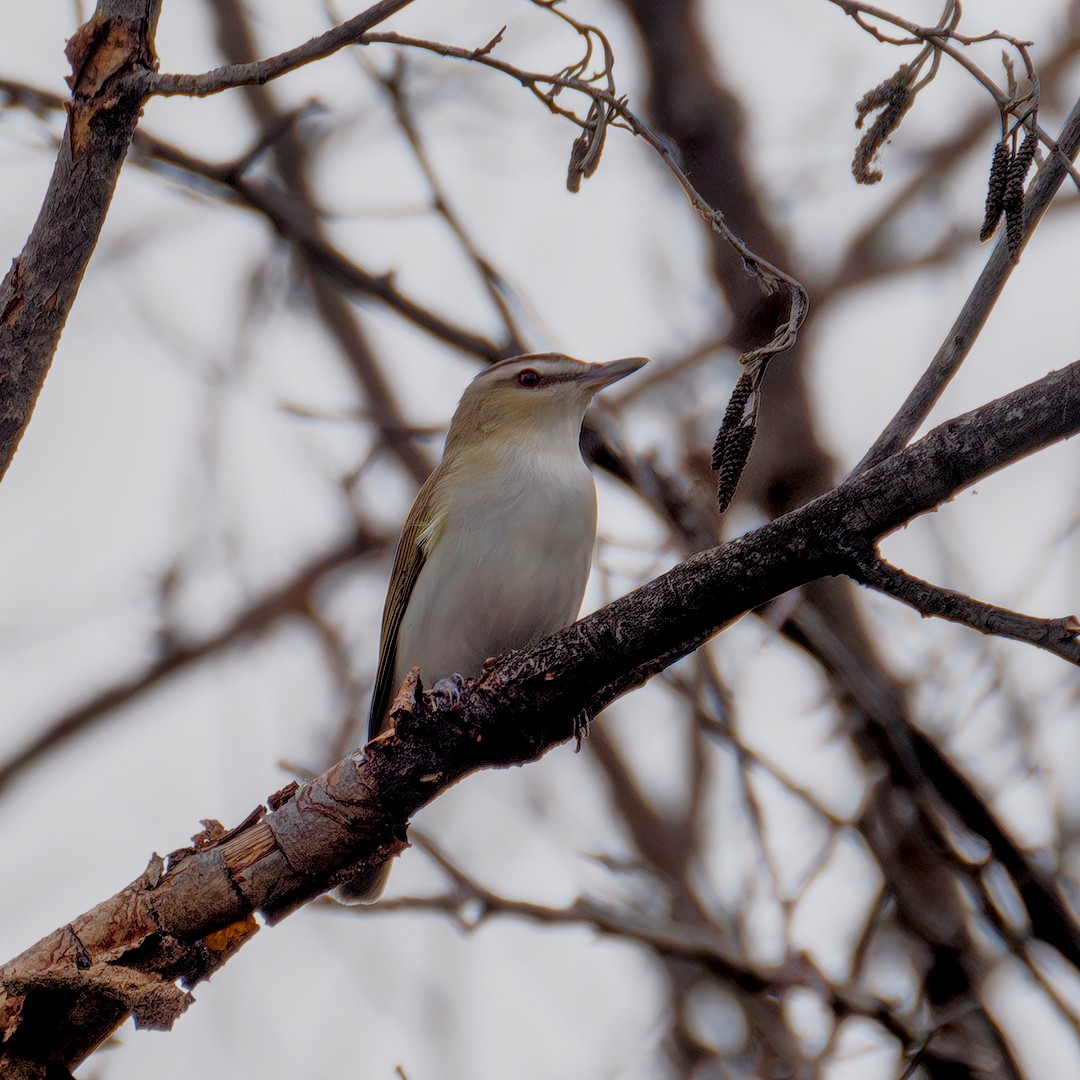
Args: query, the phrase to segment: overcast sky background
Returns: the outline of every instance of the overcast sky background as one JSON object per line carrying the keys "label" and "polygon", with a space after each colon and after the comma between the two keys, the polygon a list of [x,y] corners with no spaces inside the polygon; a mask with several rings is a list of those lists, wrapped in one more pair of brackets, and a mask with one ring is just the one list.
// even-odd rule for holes
{"label": "overcast sky background", "polygon": [[[279,241],[251,214],[129,163],[31,425],[0,492],[0,688],[5,703],[0,758],[66,707],[150,660],[158,578],[178,549],[197,567],[177,599],[180,625],[202,633],[350,529],[336,478],[363,459],[370,437],[354,422],[300,420],[281,404],[334,413],[356,408],[354,393],[303,305],[294,302]],[[122,1046],[98,1055],[79,1077],[390,1077],[399,1062],[412,1080],[439,1077],[657,1076],[655,975],[637,952],[587,933],[492,922],[470,937],[436,916],[391,918],[309,909],[262,933],[196,994],[197,1003],[169,1035],[122,1032]],[[9,957],[134,879],[150,856],[183,846],[207,816],[231,826],[289,778],[280,761],[316,767],[338,718],[310,638],[286,623],[267,640],[197,668],[62,750],[0,797],[0,954]],[[563,185],[572,133],[505,77],[428,56],[409,57],[411,92],[435,166],[482,249],[520,291],[534,345],[596,360],[643,353],[660,365],[715,334],[718,311],[699,228],[676,185],[642,143],[613,132],[598,173],[573,197]],[[988,102],[971,79],[944,67],[886,152],[884,183],[859,189],[850,177],[855,101],[899,62],[824,0],[731,0],[702,5],[728,81],[744,93],[758,176],[803,265],[824,277],[857,227],[874,216],[934,138]],[[1054,826],[1047,790],[1067,820],[1080,820],[1076,676],[1059,661],[1007,645],[1001,686],[987,684],[981,642],[870,597],[896,670],[918,676],[922,712],[981,778],[1024,843],[1046,843]],[[349,51],[277,81],[280,103],[323,105],[306,123],[326,141],[315,180],[337,241],[370,268],[395,271],[399,285],[468,325],[494,326],[481,292],[423,204],[427,193],[378,93]],[[1056,617],[1078,609],[1076,445],[1060,445],[1012,468],[887,542],[886,553],[911,571],[1024,611]],[[971,243],[946,267],[858,291],[807,323],[822,430],[845,470],[858,460],[934,353],[989,252],[975,241],[986,176],[973,169],[941,196],[971,226]],[[613,887],[587,854],[619,852],[586,756],[561,750],[528,769],[474,776],[423,813],[419,821],[468,869],[507,894],[556,904]],[[934,414],[941,421],[1076,359],[1080,325],[1075,268],[1080,225],[1073,203],[1041,226],[971,358]],[[818,685],[757,621],[730,630],[718,654],[761,752],[797,771],[840,813],[852,813],[860,792],[848,752],[832,740]],[[500,56],[553,71],[578,52],[573,38],[522,0],[417,2],[387,26],[474,48],[508,25]],[[364,323],[380,351],[394,355],[394,383],[417,425],[444,425],[474,365],[371,309]],[[57,121],[0,111],[1,251],[14,258],[33,222],[51,171]],[[672,563],[659,529],[623,491],[599,479],[603,575],[593,575],[586,610]],[[0,5],[0,74],[61,92],[75,4]],[[877,886],[860,851],[838,848],[799,920],[822,964],[843,968],[845,933]],[[143,128],[210,160],[230,160],[248,148],[252,126],[234,94],[201,101],[150,101]],[[640,398],[622,431],[635,450],[660,454],[672,422],[716,423],[733,380],[731,364],[721,362],[681,400]],[[219,64],[202,4],[166,2],[157,37],[162,71],[202,71]],[[350,577],[327,604],[352,646],[373,666],[387,564]],[[1000,989],[1010,1020],[1063,1076],[1080,1069],[1076,1034],[1047,1021],[1036,995],[1005,973]],[[327,27],[320,3],[251,0],[263,55],[293,46]],[[968,4],[969,32],[1003,28],[1040,45],[1052,41],[1059,2]],[[602,722],[624,729],[654,766],[663,766],[665,696],[648,687],[612,707]],[[616,49],[618,87],[642,107],[637,47],[617,7],[597,0],[571,0],[567,10],[604,28]],[[375,466],[358,492],[356,506],[383,526],[402,520],[412,494],[388,465]],[[996,719],[1013,694],[1044,720],[1024,747],[1002,742]],[[892,1059],[858,1037],[835,1077],[889,1077]],[[440,879],[416,850],[396,866],[390,895],[434,887]],[[782,837],[794,875],[815,837],[794,818]],[[899,227],[915,249],[937,237],[938,219],[913,213]],[[715,1040],[727,1038],[723,1001],[702,1007]],[[759,937],[766,956],[776,914],[763,897]],[[908,2],[897,9],[929,23],[938,5]],[[744,856],[735,839],[715,853],[719,867]],[[1051,102],[1039,119],[1055,132],[1063,105]],[[385,67],[391,52],[372,47],[361,59]],[[944,533],[965,555],[948,556]]]}

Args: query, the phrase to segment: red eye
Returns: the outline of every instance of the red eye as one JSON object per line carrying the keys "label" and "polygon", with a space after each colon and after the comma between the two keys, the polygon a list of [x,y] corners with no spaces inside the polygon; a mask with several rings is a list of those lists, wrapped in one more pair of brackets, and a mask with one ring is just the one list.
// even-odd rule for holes
{"label": "red eye", "polygon": [[525,369],[519,373],[517,380],[519,385],[525,388],[532,388],[537,386],[541,382],[541,377],[539,373],[532,369]]}

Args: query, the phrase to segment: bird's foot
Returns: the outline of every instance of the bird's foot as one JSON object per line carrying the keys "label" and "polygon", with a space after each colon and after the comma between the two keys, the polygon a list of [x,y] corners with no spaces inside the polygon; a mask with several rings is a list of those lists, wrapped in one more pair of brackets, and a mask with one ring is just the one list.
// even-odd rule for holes
{"label": "bird's foot", "polygon": [[430,693],[438,711],[459,709],[463,689],[468,680],[463,675],[455,672],[449,676],[438,680],[431,688]]}
{"label": "bird's foot", "polygon": [[589,727],[592,719],[590,714],[587,710],[583,709],[574,715],[573,719],[572,736],[575,741],[575,754],[580,752],[583,740],[589,736]]}

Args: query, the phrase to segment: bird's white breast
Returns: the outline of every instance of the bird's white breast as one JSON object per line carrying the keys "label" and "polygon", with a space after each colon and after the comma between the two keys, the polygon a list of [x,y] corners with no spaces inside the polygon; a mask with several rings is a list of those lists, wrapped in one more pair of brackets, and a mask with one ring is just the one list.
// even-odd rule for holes
{"label": "bird's white breast", "polygon": [[411,666],[420,665],[425,685],[456,672],[475,677],[487,658],[527,646],[573,621],[579,610],[589,572],[595,535],[596,509],[594,484],[574,440],[572,452],[540,453],[525,444],[506,449],[478,479],[472,468],[468,488],[454,490],[444,521],[428,545],[425,562],[408,603],[399,632],[395,680],[399,684]]}

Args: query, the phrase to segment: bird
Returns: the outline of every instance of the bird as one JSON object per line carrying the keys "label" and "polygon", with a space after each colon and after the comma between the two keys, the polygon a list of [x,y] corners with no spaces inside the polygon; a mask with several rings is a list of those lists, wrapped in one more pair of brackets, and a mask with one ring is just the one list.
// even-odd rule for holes
{"label": "bird", "polygon": [[[577,619],[591,566],[596,527],[596,494],[593,480],[580,452],[580,434],[586,410],[597,392],[642,368],[648,358],[630,357],[594,364],[556,353],[532,353],[501,360],[478,373],[466,388],[450,421],[441,461],[418,492],[398,542],[382,620],[379,658],[369,717],[368,739],[376,739],[386,730],[392,697],[415,665],[429,686],[435,681],[480,676],[487,659],[528,647]],[[389,874],[389,860],[381,864],[368,864],[335,890],[335,899],[346,904],[375,902]]]}

